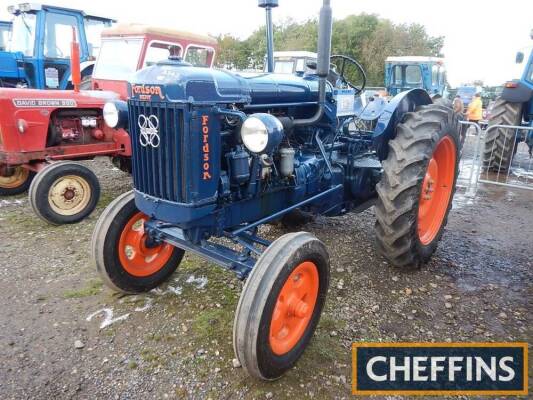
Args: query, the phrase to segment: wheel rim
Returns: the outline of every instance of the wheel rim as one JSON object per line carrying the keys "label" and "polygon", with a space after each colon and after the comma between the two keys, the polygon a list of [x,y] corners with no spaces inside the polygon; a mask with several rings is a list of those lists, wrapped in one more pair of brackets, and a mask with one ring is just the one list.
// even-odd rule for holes
{"label": "wheel rim", "polygon": [[418,220],[418,231],[419,239],[422,244],[427,245],[433,241],[439,232],[448,208],[451,197],[455,175],[456,161],[456,146],[453,140],[448,136],[446,136],[440,140],[435,148],[431,159],[428,165],[423,182],[419,201]]}
{"label": "wheel rim", "polygon": [[303,335],[312,318],[318,294],[319,286],[319,274],[316,266],[313,262],[307,261],[297,266],[289,276],[281,290],[277,298],[272,317],[270,326],[269,339],[270,346],[274,354],[279,355],[285,354],[293,349],[299,341]]}
{"label": "wheel rim", "polygon": [[56,180],[51,186],[48,194],[48,198],[51,209],[58,214],[65,216],[70,216],[75,215],[83,211],[89,203],[91,198],[92,190],[89,182],[82,177],[77,175],[66,175]]}
{"label": "wheel rim", "polygon": [[0,187],[7,189],[17,188],[24,184],[27,180],[29,176],[30,171],[20,166],[14,168],[14,173],[8,176],[4,176],[0,175]]}
{"label": "wheel rim", "polygon": [[131,275],[138,277],[143,277],[151,275],[162,269],[172,256],[174,247],[166,243],[154,246],[147,246],[147,236],[144,229],[144,222],[148,219],[145,214],[138,212],[128,221],[123,230],[120,237],[118,247],[119,259],[124,269]]}

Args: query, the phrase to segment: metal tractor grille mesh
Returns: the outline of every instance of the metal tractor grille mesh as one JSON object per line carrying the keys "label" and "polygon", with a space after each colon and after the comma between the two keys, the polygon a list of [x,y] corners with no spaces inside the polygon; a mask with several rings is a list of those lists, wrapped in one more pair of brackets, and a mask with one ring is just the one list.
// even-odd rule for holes
{"label": "metal tractor grille mesh", "polygon": [[[135,188],[141,192],[159,198],[175,202],[184,202],[185,194],[183,175],[182,154],[184,150],[183,141],[184,110],[183,106],[170,103],[155,103],[129,99],[129,123],[132,146],[133,177]],[[150,137],[145,134],[147,126],[152,129]],[[143,124],[145,129],[143,134]],[[152,134],[157,133],[157,137]]]}

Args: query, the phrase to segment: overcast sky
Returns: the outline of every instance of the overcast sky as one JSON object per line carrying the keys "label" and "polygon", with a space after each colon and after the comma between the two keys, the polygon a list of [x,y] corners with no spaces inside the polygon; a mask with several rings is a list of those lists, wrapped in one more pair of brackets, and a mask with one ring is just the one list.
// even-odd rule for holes
{"label": "overcast sky", "polygon": [[[365,13],[375,13],[396,23],[407,23],[416,22],[425,25],[430,35],[445,36],[444,52],[449,73],[449,81],[453,86],[476,79],[495,85],[517,76],[519,68],[513,63],[517,49],[531,46],[533,42],[528,36],[532,28],[533,0],[465,0],[461,1],[395,0],[331,0],[335,19],[341,19],[350,14]],[[47,0],[43,3],[83,9],[93,14],[109,16],[124,22],[139,22],[210,34],[231,33],[243,39],[264,23],[264,10],[257,8],[257,0],[142,0],[91,0]],[[274,20],[279,22],[289,17],[299,21],[317,16],[322,0],[279,0],[280,7],[273,11]],[[11,0],[0,0],[0,19],[9,18],[6,9]]]}

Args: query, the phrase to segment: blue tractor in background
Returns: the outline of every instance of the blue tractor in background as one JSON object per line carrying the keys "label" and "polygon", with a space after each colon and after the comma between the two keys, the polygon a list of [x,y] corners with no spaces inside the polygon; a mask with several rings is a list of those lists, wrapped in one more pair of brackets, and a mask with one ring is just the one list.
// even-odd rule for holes
{"label": "blue tractor in background", "polygon": [[[328,216],[364,211],[375,204],[375,234],[377,249],[394,266],[405,268],[426,264],[438,246],[451,206],[457,177],[460,148],[459,117],[449,108],[433,103],[427,91],[417,88],[399,93],[388,102],[373,101],[362,107],[360,96],[365,86],[365,72],[357,61],[345,55],[331,55],[332,13],[329,0],[324,0],[320,13],[317,62],[309,73],[281,74],[270,72],[244,75],[227,71],[195,67],[174,57],[138,71],[129,84],[130,100],[109,102],[104,106],[104,119],[111,128],[126,128],[131,137],[134,190],[118,197],[106,208],[96,224],[91,245],[96,267],[106,285],[119,292],[136,293],[153,289],[171,276],[187,251],[231,271],[246,281],[236,312],[232,339],[237,359],[251,376],[267,380],[277,379],[297,361],[311,339],[324,306],[330,278],[330,258],[326,246],[310,232],[289,232],[271,242],[258,229],[261,225],[303,213]],[[271,22],[267,31],[269,47],[269,71],[274,71]],[[275,7],[278,0],[259,0],[260,6]],[[360,81],[351,80],[354,75],[362,77]]]}
{"label": "blue tractor in background", "polygon": [[12,23],[8,21],[0,21],[0,51],[4,51],[7,49],[9,40],[11,35]]}
{"label": "blue tractor in background", "polygon": [[30,3],[24,3],[17,6],[8,6],[8,12],[13,15],[11,39],[7,48],[0,52],[0,87],[14,87],[44,89],[66,89],[71,87],[70,47],[73,29],[77,32],[77,40],[80,46],[82,81],[81,88],[90,88],[90,79],[99,47],[101,31],[113,23],[112,19],[87,15],[82,11],[59,7]]}
{"label": "blue tractor in background", "polygon": [[[496,100],[492,109],[488,127],[498,125],[521,126],[533,126],[533,50],[530,50],[521,78],[507,82],[500,97]],[[484,164],[488,169],[496,171],[509,169],[520,142],[525,142],[529,148],[529,155],[533,157],[533,130],[496,128],[489,131],[486,136],[483,157]],[[525,56],[523,52],[517,52],[516,61],[519,65],[524,62]],[[533,29],[530,37],[533,41]]]}
{"label": "blue tractor in background", "polygon": [[400,56],[398,57],[387,57],[385,64],[385,85],[387,92],[390,96],[394,96],[404,91],[416,88],[420,88],[426,90],[432,98],[447,98],[447,87],[446,72],[443,59],[436,57],[412,56]]}

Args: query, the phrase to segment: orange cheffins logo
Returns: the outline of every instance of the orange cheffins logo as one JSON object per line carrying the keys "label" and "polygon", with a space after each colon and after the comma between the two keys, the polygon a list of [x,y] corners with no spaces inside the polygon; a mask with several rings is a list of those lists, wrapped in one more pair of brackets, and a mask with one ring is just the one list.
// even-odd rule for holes
{"label": "orange cheffins logo", "polygon": [[204,115],[201,117],[202,133],[202,151],[203,155],[202,166],[202,173],[203,171],[202,180],[211,180],[210,169],[210,165],[209,142],[209,128],[208,124],[209,120],[209,116]]}
{"label": "orange cheffins logo", "polygon": [[151,100],[153,96],[159,96],[160,99],[165,99],[162,92],[162,88],[160,86],[152,85],[138,85],[132,84],[132,94],[138,96],[140,100]]}

